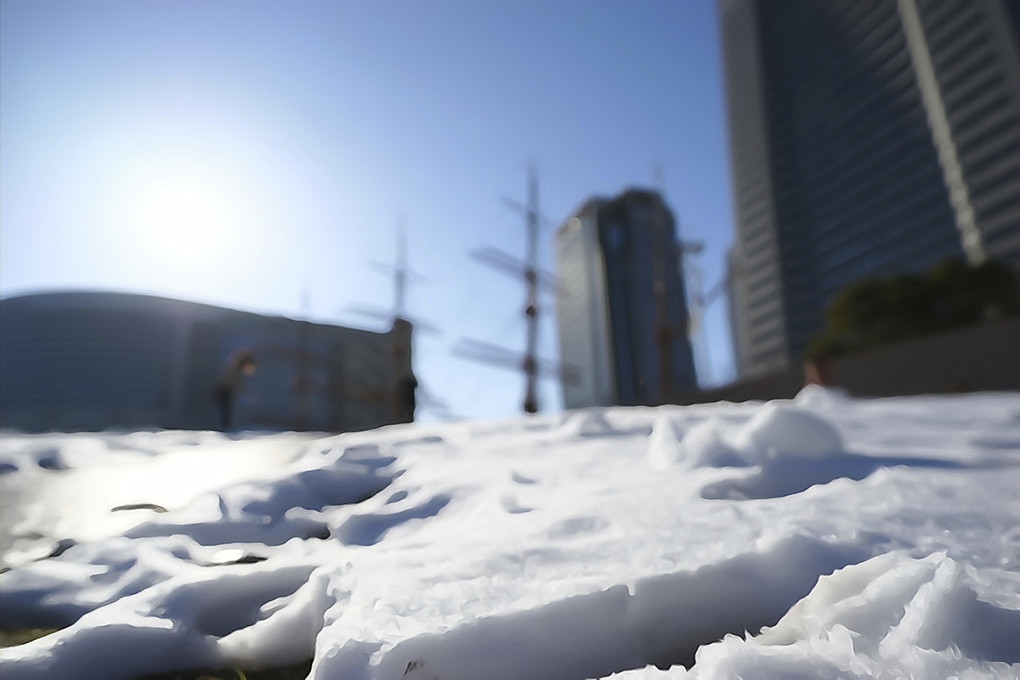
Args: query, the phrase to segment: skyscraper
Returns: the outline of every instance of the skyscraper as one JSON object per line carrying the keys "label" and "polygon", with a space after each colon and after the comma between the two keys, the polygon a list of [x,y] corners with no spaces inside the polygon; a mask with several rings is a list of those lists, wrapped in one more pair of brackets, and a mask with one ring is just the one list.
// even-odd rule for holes
{"label": "skyscraper", "polygon": [[564,381],[564,404],[566,408],[617,404],[630,405],[667,403],[679,393],[697,388],[692,351],[687,334],[688,314],[673,216],[658,193],[632,189],[613,199],[592,198],[561,226],[556,237],[556,268],[561,287],[557,308],[561,360],[568,376]]}
{"label": "skyscraper", "polygon": [[840,289],[861,278],[922,269],[947,256],[965,256],[976,262],[988,256],[1020,266],[1020,9],[1001,0],[781,0],[720,0],[738,237],[731,257],[731,294],[737,363],[743,378],[796,364],[823,321],[823,310]]}

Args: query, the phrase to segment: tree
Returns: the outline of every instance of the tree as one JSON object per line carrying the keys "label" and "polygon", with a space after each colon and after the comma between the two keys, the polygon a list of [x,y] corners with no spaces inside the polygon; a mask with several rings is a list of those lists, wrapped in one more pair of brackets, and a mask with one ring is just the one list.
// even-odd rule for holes
{"label": "tree", "polygon": [[840,292],[826,311],[826,323],[822,332],[813,339],[807,350],[807,358],[811,360],[829,357],[883,345],[900,340],[973,324],[993,318],[1020,314],[1020,284],[1014,271],[1009,266],[989,260],[978,266],[971,266],[958,259],[942,261],[922,275],[902,274],[886,279],[866,279],[849,286]]}

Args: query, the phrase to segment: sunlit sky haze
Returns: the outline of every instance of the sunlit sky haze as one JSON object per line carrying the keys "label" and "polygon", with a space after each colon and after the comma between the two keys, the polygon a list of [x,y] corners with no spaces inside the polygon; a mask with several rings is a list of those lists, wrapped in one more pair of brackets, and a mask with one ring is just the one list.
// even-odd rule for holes
{"label": "sunlit sky haze", "polygon": [[[2,0],[0,14],[0,291],[5,296],[41,290],[88,288],[140,292],[378,329],[383,323],[354,313],[353,306],[390,307],[393,283],[369,263],[393,261],[397,222],[406,219],[410,264],[424,279],[409,291],[409,310],[443,331],[417,340],[416,369],[426,388],[461,416],[504,416],[520,411],[522,376],[449,356],[449,348],[464,336],[523,349],[523,285],[470,260],[469,251],[486,246],[524,255],[524,219],[503,205],[503,197],[524,201],[529,162],[538,168],[542,211],[551,223],[541,240],[541,261],[551,269],[554,228],[590,196],[641,186],[662,189],[681,222],[682,237],[707,242],[698,263],[707,287],[719,280],[733,229],[717,15],[711,0],[615,2],[434,1],[426,2],[69,2]],[[705,382],[718,383],[733,374],[724,299],[709,308]],[[541,334],[544,355],[557,357],[550,297]],[[560,408],[559,386],[546,380],[541,395],[545,408]]]}

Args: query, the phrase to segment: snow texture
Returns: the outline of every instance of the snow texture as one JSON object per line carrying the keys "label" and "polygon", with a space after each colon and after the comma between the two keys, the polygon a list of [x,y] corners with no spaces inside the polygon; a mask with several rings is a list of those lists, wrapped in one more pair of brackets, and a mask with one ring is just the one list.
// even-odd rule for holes
{"label": "snow texture", "polygon": [[793,401],[682,407],[594,409],[502,422],[396,427],[326,438],[294,434],[238,436],[174,432],[31,436],[5,432],[0,455],[4,574],[0,574],[0,622],[5,627],[54,627],[60,630],[28,644],[0,650],[3,678],[137,678],[151,672],[235,666],[258,670],[313,660],[310,678],[368,680],[727,678],[1019,677],[1020,659],[1020,394],[856,400],[837,392],[809,387]]}

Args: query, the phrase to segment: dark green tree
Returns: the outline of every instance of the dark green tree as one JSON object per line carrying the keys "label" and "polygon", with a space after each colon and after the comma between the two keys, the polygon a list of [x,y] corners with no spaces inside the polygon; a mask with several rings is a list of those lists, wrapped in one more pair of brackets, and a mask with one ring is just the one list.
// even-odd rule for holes
{"label": "dark green tree", "polygon": [[823,331],[814,338],[807,351],[807,359],[816,359],[876,347],[900,340],[973,324],[989,319],[1020,314],[1020,284],[1015,273],[1009,266],[989,260],[978,266],[970,266],[958,258],[941,262],[921,275],[903,274],[886,279],[865,279],[845,288],[826,310],[826,322]]}

